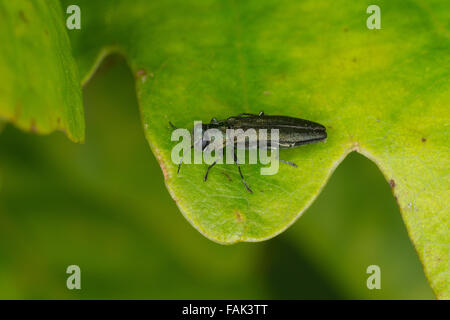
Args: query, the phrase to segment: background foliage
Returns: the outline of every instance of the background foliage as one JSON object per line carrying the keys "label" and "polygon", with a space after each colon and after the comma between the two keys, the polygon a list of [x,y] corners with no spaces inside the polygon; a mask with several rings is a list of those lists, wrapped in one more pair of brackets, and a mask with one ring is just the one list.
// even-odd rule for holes
{"label": "background foliage", "polygon": [[[87,124],[86,145],[72,144],[60,132],[44,137],[26,134],[8,125],[0,138],[0,169],[3,183],[0,195],[0,298],[9,298],[244,298],[250,299],[265,298],[350,298],[373,299],[433,298],[417,256],[409,240],[396,204],[388,185],[375,165],[360,155],[352,154],[341,164],[319,197],[301,219],[284,233],[271,240],[256,244],[220,245],[206,239],[187,223],[162,185],[163,175],[155,158],[148,147],[141,129],[132,76],[123,60],[113,57],[106,62],[84,91]],[[71,264],[78,264],[82,271],[82,291],[67,291],[65,268]],[[376,263],[382,268],[382,290],[369,291],[366,287],[366,267]]]}
{"label": "background foliage", "polygon": [[22,129],[38,133],[47,133],[57,130],[65,131],[69,138],[77,142],[84,141],[84,118],[79,77],[77,68],[74,61],[60,6],[58,1],[0,1],[0,8],[0,73],[0,118],[10,121]]}

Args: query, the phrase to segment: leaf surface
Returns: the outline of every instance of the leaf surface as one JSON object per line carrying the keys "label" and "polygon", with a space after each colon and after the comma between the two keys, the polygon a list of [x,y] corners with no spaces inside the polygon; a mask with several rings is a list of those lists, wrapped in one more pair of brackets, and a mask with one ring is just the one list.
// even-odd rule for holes
{"label": "leaf surface", "polygon": [[[211,240],[226,244],[242,241],[260,241],[277,235],[293,223],[315,199],[336,167],[349,152],[357,151],[374,161],[386,177],[398,202],[407,229],[423,264],[432,287],[439,298],[449,298],[449,208],[449,130],[450,72],[449,11],[445,1],[379,1],[382,14],[381,30],[369,30],[366,26],[368,1],[267,1],[135,1],[132,6],[126,1],[81,1],[83,32],[71,34],[75,57],[86,81],[102,57],[111,52],[121,52],[126,58],[135,76],[144,131],[165,175],[167,188],[183,214],[196,229]],[[233,165],[217,165],[211,172],[207,182],[202,182],[207,165],[186,165],[176,174],[177,165],[171,162],[171,150],[176,143],[170,140],[172,130],[168,124],[169,119],[179,127],[192,128],[194,120],[209,121],[212,117],[225,118],[243,112],[257,113],[262,110],[267,114],[289,115],[319,122],[327,127],[328,141],[281,152],[279,157],[299,164],[298,168],[281,165],[279,174],[262,177],[259,165],[243,165],[242,170],[254,194],[246,192]]]}

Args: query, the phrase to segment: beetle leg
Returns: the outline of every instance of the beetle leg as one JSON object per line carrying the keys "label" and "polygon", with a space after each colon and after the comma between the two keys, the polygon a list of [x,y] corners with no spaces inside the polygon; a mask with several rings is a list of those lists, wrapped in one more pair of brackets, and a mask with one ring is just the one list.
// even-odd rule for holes
{"label": "beetle leg", "polygon": [[[179,163],[177,171],[177,175],[179,173],[181,166],[182,163],[184,158],[184,152]],[[192,149],[194,148],[194,144],[191,144],[191,149]]]}
{"label": "beetle leg", "polygon": [[289,161],[288,161],[280,159],[279,160],[280,162],[290,165],[294,167],[298,167],[299,166],[294,163]]}
{"label": "beetle leg", "polygon": [[181,166],[183,159],[183,155],[178,166],[177,170],[177,174],[178,174],[181,168]]}
{"label": "beetle leg", "polygon": [[253,193],[253,192],[246,183],[242,173],[241,170],[240,165],[239,165],[236,153],[236,151],[234,151],[234,161],[238,168],[241,178],[242,181],[248,192]]}
{"label": "beetle leg", "polygon": [[208,177],[208,174],[210,170],[217,162],[217,160],[213,162],[207,169],[206,173],[204,177],[204,181],[206,182]]}
{"label": "beetle leg", "polygon": [[[216,164],[218,160],[222,158],[223,154],[222,155],[222,156],[214,161],[207,169],[206,173],[204,177],[204,180],[206,183],[210,169]],[[218,150],[222,150],[222,153],[224,149],[223,149],[224,147],[221,149]],[[206,150],[206,146],[203,150],[204,151]]]}

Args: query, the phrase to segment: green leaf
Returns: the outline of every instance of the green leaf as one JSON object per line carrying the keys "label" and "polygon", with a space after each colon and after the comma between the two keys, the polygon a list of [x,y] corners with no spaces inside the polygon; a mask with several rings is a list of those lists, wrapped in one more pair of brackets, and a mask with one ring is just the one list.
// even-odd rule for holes
{"label": "green leaf", "polygon": [[[449,223],[448,195],[449,183],[449,131],[450,71],[449,12],[445,1],[412,2],[396,1],[380,1],[382,30],[369,30],[366,26],[368,1],[258,1],[135,1],[131,7],[127,1],[81,1],[82,32],[71,34],[76,58],[86,80],[100,59],[111,51],[121,52],[127,59],[136,78],[137,91],[145,134],[164,172],[167,187],[183,214],[199,232],[214,241],[225,244],[241,241],[261,241],[275,236],[292,224],[314,200],[338,164],[352,151],[360,152],[376,163],[392,187],[409,234],[424,266],[428,279],[438,298],[450,298],[448,269]],[[194,120],[208,121],[213,117],[224,118],[243,112],[258,113],[261,109],[270,114],[282,114],[320,122],[328,128],[328,141],[281,152],[281,158],[299,164],[298,168],[283,166],[275,176],[260,176],[258,165],[243,165],[243,172],[254,193],[246,192],[233,165],[223,165],[213,168],[206,184],[203,178],[207,165],[185,165],[178,176],[171,160],[170,120],[180,127],[192,128]]]}
{"label": "green leaf", "polygon": [[58,1],[24,1],[1,1],[0,6],[0,70],[0,117],[13,123],[21,129],[44,134],[57,130],[63,130],[74,141],[78,142],[84,140],[84,120],[81,95],[81,88],[78,73],[71,52],[70,43],[63,20],[63,12]]}

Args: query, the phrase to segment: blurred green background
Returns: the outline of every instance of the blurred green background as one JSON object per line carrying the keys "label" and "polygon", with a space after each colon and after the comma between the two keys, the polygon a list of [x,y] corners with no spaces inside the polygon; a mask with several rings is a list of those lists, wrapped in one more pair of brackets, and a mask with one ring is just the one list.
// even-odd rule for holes
{"label": "blurred green background", "polygon": [[[0,298],[51,299],[106,299],[110,298],[195,299],[434,299],[415,251],[409,240],[397,206],[387,183],[376,166],[363,156],[353,153],[344,160],[314,203],[294,225],[274,239],[259,243],[243,243],[231,246],[221,246],[203,237],[185,220],[166,190],[161,171],[145,140],[139,117],[133,78],[125,62],[120,57],[112,56],[107,59],[84,89],[84,100],[87,130],[86,143],[82,145],[73,144],[61,133],[44,136],[23,133],[8,124],[0,136]],[[67,290],[65,269],[73,263],[81,267],[81,290]],[[366,268],[373,263],[381,267],[381,290],[369,290],[366,286]]]}

